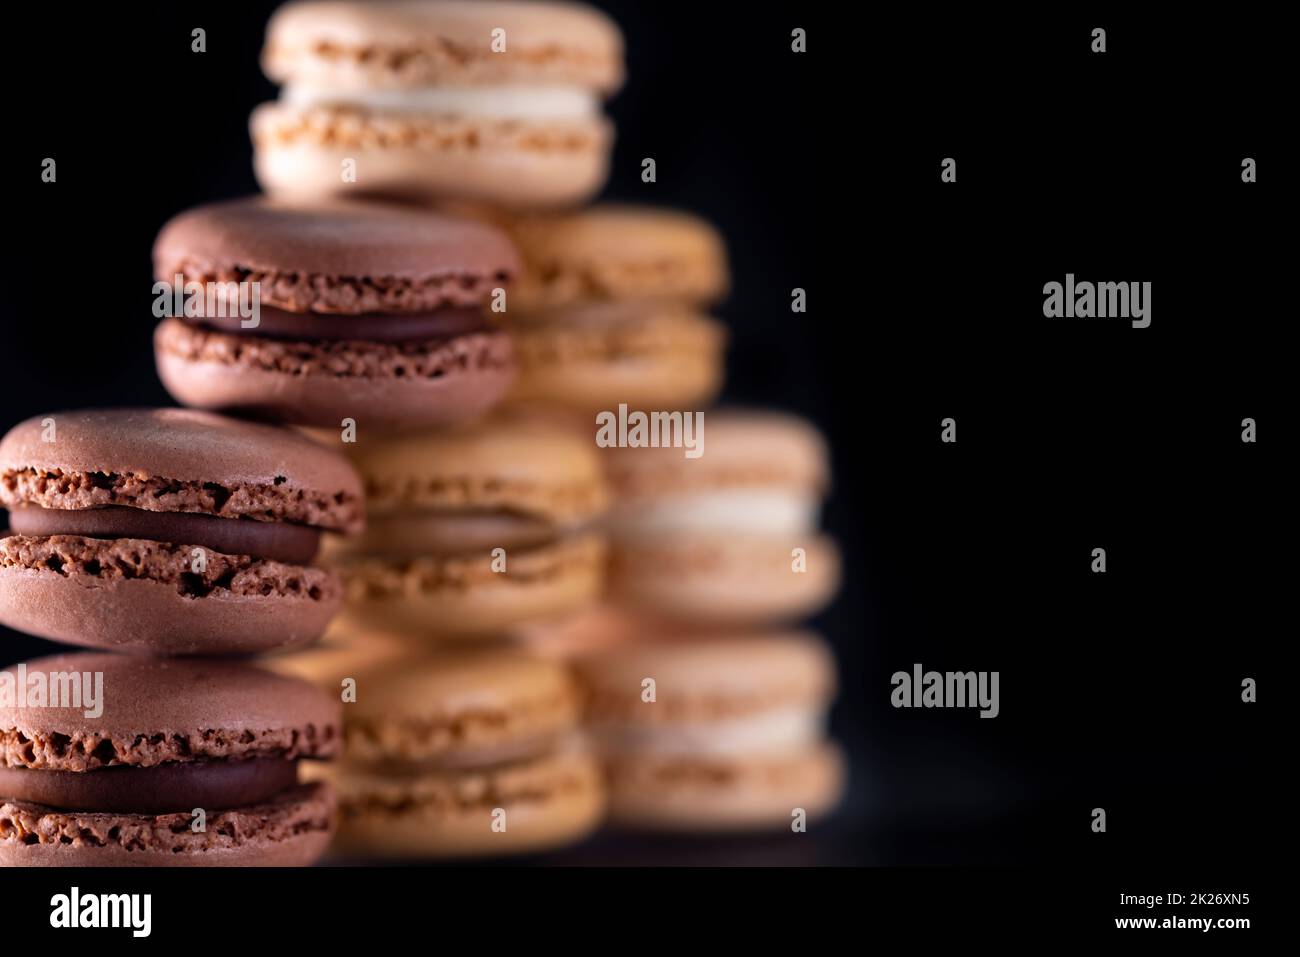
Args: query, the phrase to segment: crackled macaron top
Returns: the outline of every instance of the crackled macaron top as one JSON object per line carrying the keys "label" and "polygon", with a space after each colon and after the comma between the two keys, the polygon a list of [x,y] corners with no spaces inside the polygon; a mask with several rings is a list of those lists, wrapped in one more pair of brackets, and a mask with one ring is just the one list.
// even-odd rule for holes
{"label": "crackled macaron top", "polygon": [[363,499],[360,478],[343,457],[292,432],[188,409],[113,409],[54,413],[20,422],[0,442],[0,504],[9,510],[10,533],[0,540],[0,620],[17,629],[74,644],[156,653],[199,654],[247,653],[308,642],[319,636],[339,606],[343,591],[335,573],[311,567],[323,531],[353,533],[363,526]]}
{"label": "crackled macaron top", "polygon": [[[322,853],[332,828],[333,796],[327,785],[297,783],[299,760],[334,758],[342,743],[340,703],[308,684],[233,662],[142,658],[85,652],[42,659],[0,670],[0,864],[91,865],[308,864]],[[195,808],[207,814],[203,830],[189,827]]]}
{"label": "crackled macaron top", "polygon": [[496,402],[508,386],[513,371],[509,340],[486,321],[483,306],[517,272],[517,256],[507,236],[489,225],[395,206],[351,201],[306,204],[256,197],[199,207],[178,215],[163,227],[154,246],[154,273],[158,282],[196,284],[206,292],[224,283],[257,284],[258,316],[250,317],[230,308],[214,310],[225,315],[169,316],[158,327],[154,343],[160,375],[170,392],[183,403],[202,408],[232,410],[293,423],[338,427],[343,418],[353,418],[361,429],[450,424],[474,418]]}
{"label": "crackled macaron top", "polygon": [[251,118],[259,179],[269,192],[339,193],[338,158],[353,155],[358,163],[356,188],[382,195],[477,198],[508,206],[576,203],[596,192],[604,182],[612,132],[600,104],[623,80],[622,40],[615,23],[594,8],[572,3],[468,2],[461,0],[371,0],[367,2],[303,2],[284,5],[270,20],[262,62],[267,76],[284,86],[278,101],[261,106]]}
{"label": "crackled macaron top", "polygon": [[552,618],[575,610],[595,598],[603,582],[605,547],[595,523],[608,503],[608,493],[594,445],[581,433],[541,415],[516,410],[495,414],[472,426],[439,432],[416,432],[360,440],[346,449],[364,479],[369,513],[367,533],[339,544],[335,553],[348,583],[348,614],[366,622],[432,637],[490,635],[523,622]]}

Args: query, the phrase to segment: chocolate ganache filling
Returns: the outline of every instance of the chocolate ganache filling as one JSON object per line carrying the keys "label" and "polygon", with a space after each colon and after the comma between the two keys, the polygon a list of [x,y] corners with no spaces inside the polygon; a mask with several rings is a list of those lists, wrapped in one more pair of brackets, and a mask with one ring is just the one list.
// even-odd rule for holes
{"label": "chocolate ganache filling", "polygon": [[447,556],[486,554],[499,547],[511,551],[535,548],[555,541],[561,531],[551,522],[541,518],[504,511],[467,509],[462,511],[450,510],[432,510],[369,515],[365,532],[347,545],[353,552],[399,559],[417,558],[424,555]]}
{"label": "chocolate ganache filling", "polygon": [[165,763],[150,767],[114,766],[87,771],[42,770],[0,767],[0,799],[36,804],[59,809],[89,812],[146,814],[189,813],[195,808],[213,811],[258,804],[297,784],[297,761],[274,757],[241,760],[215,760]]}
{"label": "chocolate ganache filling", "polygon": [[479,306],[450,306],[432,311],[403,314],[374,314],[344,315],[314,312],[300,313],[269,306],[260,306],[257,326],[249,328],[242,324],[246,321],[237,315],[228,317],[190,317],[185,321],[225,333],[295,341],[363,341],[389,343],[448,339],[467,334],[488,331],[492,328]]}
{"label": "chocolate ganache filling", "polygon": [[264,522],[245,518],[233,519],[195,513],[162,512],[119,506],[72,510],[47,509],[36,506],[25,506],[10,510],[10,527],[14,533],[40,537],[68,535],[105,539],[135,538],[168,543],[200,546],[223,554],[242,555],[299,565],[310,564],[319,547],[320,531],[308,526],[284,522]]}

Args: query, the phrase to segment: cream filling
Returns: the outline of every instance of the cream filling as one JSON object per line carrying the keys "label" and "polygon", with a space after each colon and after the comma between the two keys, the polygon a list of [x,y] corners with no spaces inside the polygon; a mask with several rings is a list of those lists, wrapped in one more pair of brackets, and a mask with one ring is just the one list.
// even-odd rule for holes
{"label": "cream filling", "polygon": [[601,102],[591,91],[576,87],[533,87],[511,86],[461,87],[428,87],[405,89],[333,89],[292,83],[281,90],[281,102],[300,108],[324,106],[350,106],[378,112],[420,114],[438,116],[466,116],[507,120],[579,120],[598,116]]}
{"label": "cream filling", "polygon": [[617,534],[673,534],[695,532],[752,532],[783,536],[798,536],[813,531],[819,524],[820,503],[816,496],[783,490],[733,490],[697,494],[625,509],[609,517],[610,529]]}
{"label": "cream filling", "polygon": [[[801,750],[812,746],[823,737],[825,726],[825,713],[819,708],[802,707],[775,710],[744,718],[706,722],[641,726],[629,724],[605,725],[597,728],[591,733],[600,751],[611,756],[641,753],[670,756],[717,757],[760,754],[767,755]],[[644,706],[652,709],[655,704],[649,703]]]}

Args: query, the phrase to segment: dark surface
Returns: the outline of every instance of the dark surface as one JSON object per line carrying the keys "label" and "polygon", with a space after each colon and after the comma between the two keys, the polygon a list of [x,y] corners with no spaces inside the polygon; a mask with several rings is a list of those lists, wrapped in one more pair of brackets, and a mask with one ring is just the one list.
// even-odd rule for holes
{"label": "dark surface", "polygon": [[[835,6],[628,3],[608,4],[628,35],[630,83],[609,108],[619,128],[610,197],[691,207],[719,224],[729,240],[736,288],[720,312],[733,330],[727,399],[784,406],[815,418],[831,435],[838,483],[826,519],[847,553],[846,588],[819,625],[837,646],[844,680],[834,731],[854,752],[852,796],[842,815],[805,836],[700,842],[608,835],[550,860],[578,863],[826,864],[1251,861],[1266,847],[1275,785],[1269,725],[1281,694],[1269,680],[1290,621],[1280,613],[1283,410],[1292,304],[1282,298],[1279,130],[1292,122],[1281,105],[1279,30],[1256,15],[1138,25],[1111,14],[953,17],[926,8],[910,19]],[[82,59],[79,70],[43,68],[40,85],[18,81],[21,148],[10,149],[20,280],[3,306],[8,378],[4,425],[60,405],[166,403],[151,363],[150,242],[165,218],[194,203],[252,191],[247,111],[274,93],[255,63],[268,4],[154,4],[133,20],[66,24],[38,13],[10,29],[30,58]],[[919,661],[928,668],[1001,670],[1002,715],[990,722],[972,712],[893,710],[888,675]],[[1041,286],[1070,272],[1082,279],[1153,281],[1153,327],[1044,319]],[[0,659],[13,660],[45,650],[42,642],[8,636]],[[1110,32],[1107,55],[1088,53],[1088,32],[1102,16]],[[808,28],[812,53],[789,53],[791,26]],[[1239,703],[1244,676],[1260,678],[1262,704]],[[58,158],[58,186],[38,183],[39,159]],[[1100,805],[1110,814],[1107,835],[1089,833],[1089,812]],[[938,183],[942,157],[958,157],[958,184]],[[942,417],[958,418],[959,444],[939,444]],[[1260,444],[1238,441],[1243,416],[1259,420]],[[1261,183],[1240,183],[1240,159],[1258,159]],[[189,29],[206,27],[209,53],[189,53]],[[809,290],[808,314],[788,311],[793,286]],[[1090,551],[1108,549],[1108,574],[1089,573]],[[658,183],[639,182],[643,156],[658,160]]]}

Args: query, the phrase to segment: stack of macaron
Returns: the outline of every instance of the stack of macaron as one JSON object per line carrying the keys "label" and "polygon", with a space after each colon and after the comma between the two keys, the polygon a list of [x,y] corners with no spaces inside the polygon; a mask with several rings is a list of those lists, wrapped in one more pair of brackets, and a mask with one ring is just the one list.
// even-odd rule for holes
{"label": "stack of macaron", "polygon": [[[499,650],[516,630],[580,613],[604,591],[607,551],[599,520],[607,504],[606,483],[592,442],[560,417],[538,413],[532,401],[492,412],[519,374],[517,338],[506,328],[522,267],[500,215],[581,204],[605,184],[613,132],[599,104],[623,82],[622,41],[616,26],[603,14],[575,3],[374,2],[286,3],[269,23],[262,61],[267,76],[282,85],[278,101],[258,107],[251,120],[257,177],[270,198],[198,210],[170,224],[155,247],[156,274],[262,280],[262,327],[168,318],[158,332],[158,363],[168,388],[182,402],[299,424],[352,460],[364,480],[369,526],[361,536],[329,543],[322,560],[344,580],[344,613],[312,660],[393,658],[392,667],[367,678],[373,701],[408,668],[430,677],[467,666],[445,655],[475,656],[477,672],[518,669]],[[398,846],[352,816],[344,851],[374,857]],[[452,817],[428,853],[454,853],[456,827],[468,827],[460,853],[477,853],[478,822],[461,825]],[[572,739],[565,744],[566,762],[590,763]],[[350,761],[343,779],[355,783],[366,760]],[[422,757],[403,766],[439,771]],[[481,852],[511,847],[499,838]],[[530,376],[549,374],[533,359]]]}
{"label": "stack of macaron", "polygon": [[577,664],[589,696],[588,720],[607,767],[611,820],[628,826],[681,831],[749,830],[801,826],[834,808],[842,793],[845,775],[839,749],[824,739],[824,718],[835,688],[834,658],[818,637],[789,630],[789,622],[818,612],[833,596],[839,584],[839,554],[834,542],[818,530],[818,512],[829,481],[828,455],[820,434],[808,423],[787,414],[729,409],[704,413],[702,455],[690,458],[679,448],[617,448],[604,451],[615,503],[608,522],[613,552],[610,595],[616,608],[640,621],[628,640],[579,656]]}
{"label": "stack of macaron", "polygon": [[[591,416],[623,410],[696,413],[721,390],[726,332],[708,313],[730,286],[725,248],[713,227],[686,212],[590,202],[607,179],[613,131],[600,106],[623,82],[622,36],[607,16],[577,3],[496,0],[310,0],[285,4],[269,22],[262,65],[281,93],[251,116],[256,176],[267,195],[198,206],[167,222],[154,245],[156,371],[182,409],[52,413],[17,425],[0,444],[0,498],[12,526],[0,539],[0,624],[98,651],[45,659],[0,674],[0,864],[308,864],[333,847],[353,859],[498,855],[551,849],[586,837],[609,811],[620,824],[685,831],[772,828],[834,807],[844,770],[822,727],[835,688],[834,661],[819,639],[786,626],[828,602],[838,584],[838,553],[816,526],[828,473],[824,444],[811,426],[782,414],[706,411],[699,458],[675,448],[597,448]],[[18,692],[34,674],[49,687],[102,680],[102,696],[31,704]]]}
{"label": "stack of macaron", "polygon": [[[611,132],[597,106],[623,79],[617,28],[595,11],[567,3],[303,2],[284,6],[270,23],[262,65],[282,87],[279,101],[259,107],[252,120],[259,179],[268,192],[293,199],[367,195],[401,199],[503,230],[518,249],[517,269],[492,315],[512,340],[515,374],[501,410],[468,427],[363,438],[347,449],[365,479],[372,527],[330,556],[348,579],[347,627],[484,643],[508,630],[548,656],[571,659],[597,647],[603,656],[663,654],[668,673],[690,642],[726,648],[690,664],[706,687],[732,657],[793,647],[794,668],[818,673],[800,707],[824,710],[833,689],[831,660],[813,638],[781,640],[781,628],[822,608],[838,587],[838,552],[816,525],[829,474],[825,446],[814,427],[785,414],[708,410],[722,387],[726,331],[708,313],[730,286],[725,245],[709,224],[686,212],[609,203],[580,207],[603,183]],[[703,455],[687,457],[679,447],[600,449],[600,463],[614,496],[605,531],[610,541],[608,602],[593,608],[602,543],[591,524],[599,513],[591,458],[594,416],[626,411],[704,413]],[[834,753],[800,720],[817,780],[803,804],[814,814],[832,805],[840,782]],[[791,737],[782,721],[753,719],[740,754],[789,757]],[[639,735],[600,734],[614,786],[624,798],[642,782],[625,772]],[[564,441],[557,425],[520,424],[521,409],[576,423],[581,439]],[[736,822],[772,824],[779,816],[751,813],[762,802],[750,796]],[[790,766],[746,780],[790,783],[800,774]],[[790,790],[773,786],[766,809],[789,802]],[[673,701],[707,691],[675,688]]]}
{"label": "stack of macaron", "polygon": [[0,672],[0,862],[11,865],[118,865],[307,864],[324,852],[334,825],[334,794],[328,785],[298,785],[298,760],[333,758],[341,737],[337,703],[305,682],[280,678],[227,658],[312,643],[324,632],[343,599],[340,577],[314,563],[323,533],[355,533],[364,521],[361,481],[346,460],[293,432],[191,409],[53,412],[18,424],[0,442],[0,504],[9,510],[10,529],[0,539],[0,623],[37,636],[128,655],[90,653],[37,660]]}
{"label": "stack of macaron", "polygon": [[321,646],[272,659],[272,667],[301,676],[336,694],[351,680],[355,698],[345,698],[346,757],[337,772],[324,775],[340,790],[340,834],[334,850],[347,858],[484,856],[546,849],[583,838],[599,824],[605,803],[601,769],[579,736],[579,693],[565,666],[510,648],[514,630],[567,617],[594,603],[604,589],[607,549],[599,521],[608,502],[605,479],[594,446],[554,418],[516,408],[458,427],[362,436],[344,449],[363,479],[368,523],[362,535],[331,541],[323,558],[345,581],[344,612]]}

